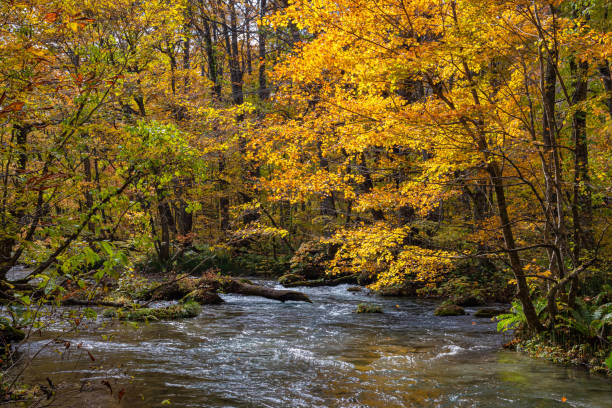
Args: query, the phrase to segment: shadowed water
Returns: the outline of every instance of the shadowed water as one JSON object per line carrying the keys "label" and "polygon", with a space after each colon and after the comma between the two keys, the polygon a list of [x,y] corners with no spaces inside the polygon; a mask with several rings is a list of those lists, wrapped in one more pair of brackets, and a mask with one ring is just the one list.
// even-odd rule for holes
{"label": "shadowed water", "polygon": [[[120,322],[107,323],[103,331],[110,339],[86,330],[70,337],[72,346],[67,350],[61,343],[45,348],[25,372],[26,383],[47,384],[47,376],[59,389],[49,402],[58,407],[106,407],[123,406],[133,408],[160,406],[168,399],[172,407],[543,407],[612,407],[612,382],[579,369],[560,367],[499,348],[509,338],[495,332],[495,324],[489,320],[465,316],[441,318],[433,316],[434,302],[421,300],[379,298],[346,291],[346,286],[301,289],[311,297],[313,304],[289,302],[284,304],[275,301],[224,294],[225,304],[205,307],[197,318],[173,322],[156,322],[133,329]],[[382,304],[384,314],[355,314],[357,304],[366,301]],[[35,353],[47,340],[37,339],[25,350],[27,354]],[[120,404],[117,397],[121,390],[125,391]],[[95,361],[89,358],[84,349],[91,351]]]}

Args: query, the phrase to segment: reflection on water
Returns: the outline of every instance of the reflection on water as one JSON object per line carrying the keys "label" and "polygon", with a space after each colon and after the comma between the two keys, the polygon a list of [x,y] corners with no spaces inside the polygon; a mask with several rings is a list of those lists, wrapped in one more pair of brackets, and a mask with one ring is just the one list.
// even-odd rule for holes
{"label": "reflection on water", "polygon": [[[168,399],[173,407],[553,407],[612,407],[612,382],[578,369],[561,367],[499,349],[508,338],[496,333],[494,322],[469,316],[442,318],[433,316],[434,303],[422,300],[372,298],[362,293],[348,293],[345,285],[333,288],[304,288],[314,303],[280,303],[263,299],[224,295],[226,304],[206,307],[198,318],[174,322],[158,322],[132,329],[119,322],[112,322],[103,330],[111,339],[104,340],[99,334],[82,332],[70,340],[83,347],[66,349],[61,344],[45,349],[26,371],[26,382],[46,384],[48,376],[54,385],[62,383],[53,407],[103,407],[126,406],[133,408],[159,406]],[[383,306],[385,314],[354,314],[357,303],[373,300]],[[37,351],[46,339],[36,339],[26,351],[31,354]],[[82,349],[89,349],[96,359],[92,361]],[[123,390],[125,394],[119,404],[118,393]]]}

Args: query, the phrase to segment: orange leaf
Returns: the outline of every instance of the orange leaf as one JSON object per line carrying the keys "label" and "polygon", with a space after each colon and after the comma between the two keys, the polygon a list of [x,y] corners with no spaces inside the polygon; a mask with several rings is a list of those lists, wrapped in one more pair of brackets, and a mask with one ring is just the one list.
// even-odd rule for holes
{"label": "orange leaf", "polygon": [[7,106],[7,107],[2,110],[2,113],[10,112],[21,111],[23,108],[25,104],[26,103],[19,101],[15,101],[17,102],[13,102]]}
{"label": "orange leaf", "polygon": [[49,23],[52,23],[56,21],[58,16],[58,13],[56,12],[50,12],[45,15],[44,20]]}

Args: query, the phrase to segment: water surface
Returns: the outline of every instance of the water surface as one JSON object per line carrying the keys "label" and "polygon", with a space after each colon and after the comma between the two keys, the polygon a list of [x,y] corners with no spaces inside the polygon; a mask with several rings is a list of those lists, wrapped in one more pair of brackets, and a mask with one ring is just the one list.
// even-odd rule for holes
{"label": "water surface", "polygon": [[[364,407],[612,407],[612,381],[577,368],[566,368],[501,349],[501,344],[510,338],[496,333],[493,321],[466,316],[440,318],[433,316],[435,301],[382,298],[347,291],[345,285],[332,288],[300,288],[312,298],[313,304],[290,302],[284,304],[271,300],[223,294],[226,303],[216,306],[206,306],[197,318],[173,322],[156,322],[133,329],[124,323],[99,320],[107,325],[102,331],[111,338],[102,338],[99,332],[85,330],[66,338],[72,345],[67,350],[62,342],[43,349],[25,373],[26,382],[48,385],[47,376],[58,389],[58,397],[49,401],[56,407],[108,407],[121,406],[133,408],[164,406],[177,407]],[[384,314],[355,314],[357,304],[366,301],[383,305]],[[49,340],[37,338],[24,350],[31,355]],[[117,397],[120,391],[124,392],[120,404]],[[85,350],[89,350],[96,360],[91,360]]]}

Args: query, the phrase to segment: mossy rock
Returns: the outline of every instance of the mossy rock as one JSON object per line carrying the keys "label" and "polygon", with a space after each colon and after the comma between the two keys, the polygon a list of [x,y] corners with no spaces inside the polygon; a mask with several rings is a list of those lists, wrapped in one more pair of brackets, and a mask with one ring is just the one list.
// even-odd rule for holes
{"label": "mossy rock", "polygon": [[224,302],[224,301],[216,292],[212,292],[204,289],[196,289],[185,296],[182,300],[184,302],[193,301],[201,305],[220,304]]}
{"label": "mossy rock", "polygon": [[201,310],[200,305],[194,301],[188,301],[186,302],[173,305],[161,308],[144,308],[127,311],[120,309],[105,309],[103,313],[104,317],[115,317],[121,320],[136,321],[175,320],[185,318],[190,318],[198,316]]}
{"label": "mossy rock", "polygon": [[497,316],[508,312],[508,311],[504,309],[494,308],[485,308],[483,309],[479,309],[474,315],[475,317],[484,318],[492,318]]}
{"label": "mossy rock", "polygon": [[383,313],[382,306],[375,304],[363,303],[361,303],[357,306],[356,313]]}
{"label": "mossy rock", "polygon": [[455,304],[442,304],[434,311],[434,315],[439,316],[454,316],[465,315],[466,313],[464,309],[460,306]]}
{"label": "mossy rock", "polygon": [[0,322],[0,343],[4,343],[17,342],[23,340],[25,337],[25,333],[21,330],[17,328],[13,327],[7,319],[2,319]]}
{"label": "mossy rock", "polygon": [[278,283],[282,285],[290,284],[305,280],[305,277],[301,275],[290,273],[288,273],[278,278]]}
{"label": "mossy rock", "polygon": [[348,287],[347,290],[349,292],[361,292],[362,290],[363,289],[359,286],[350,286],[352,287]]}

